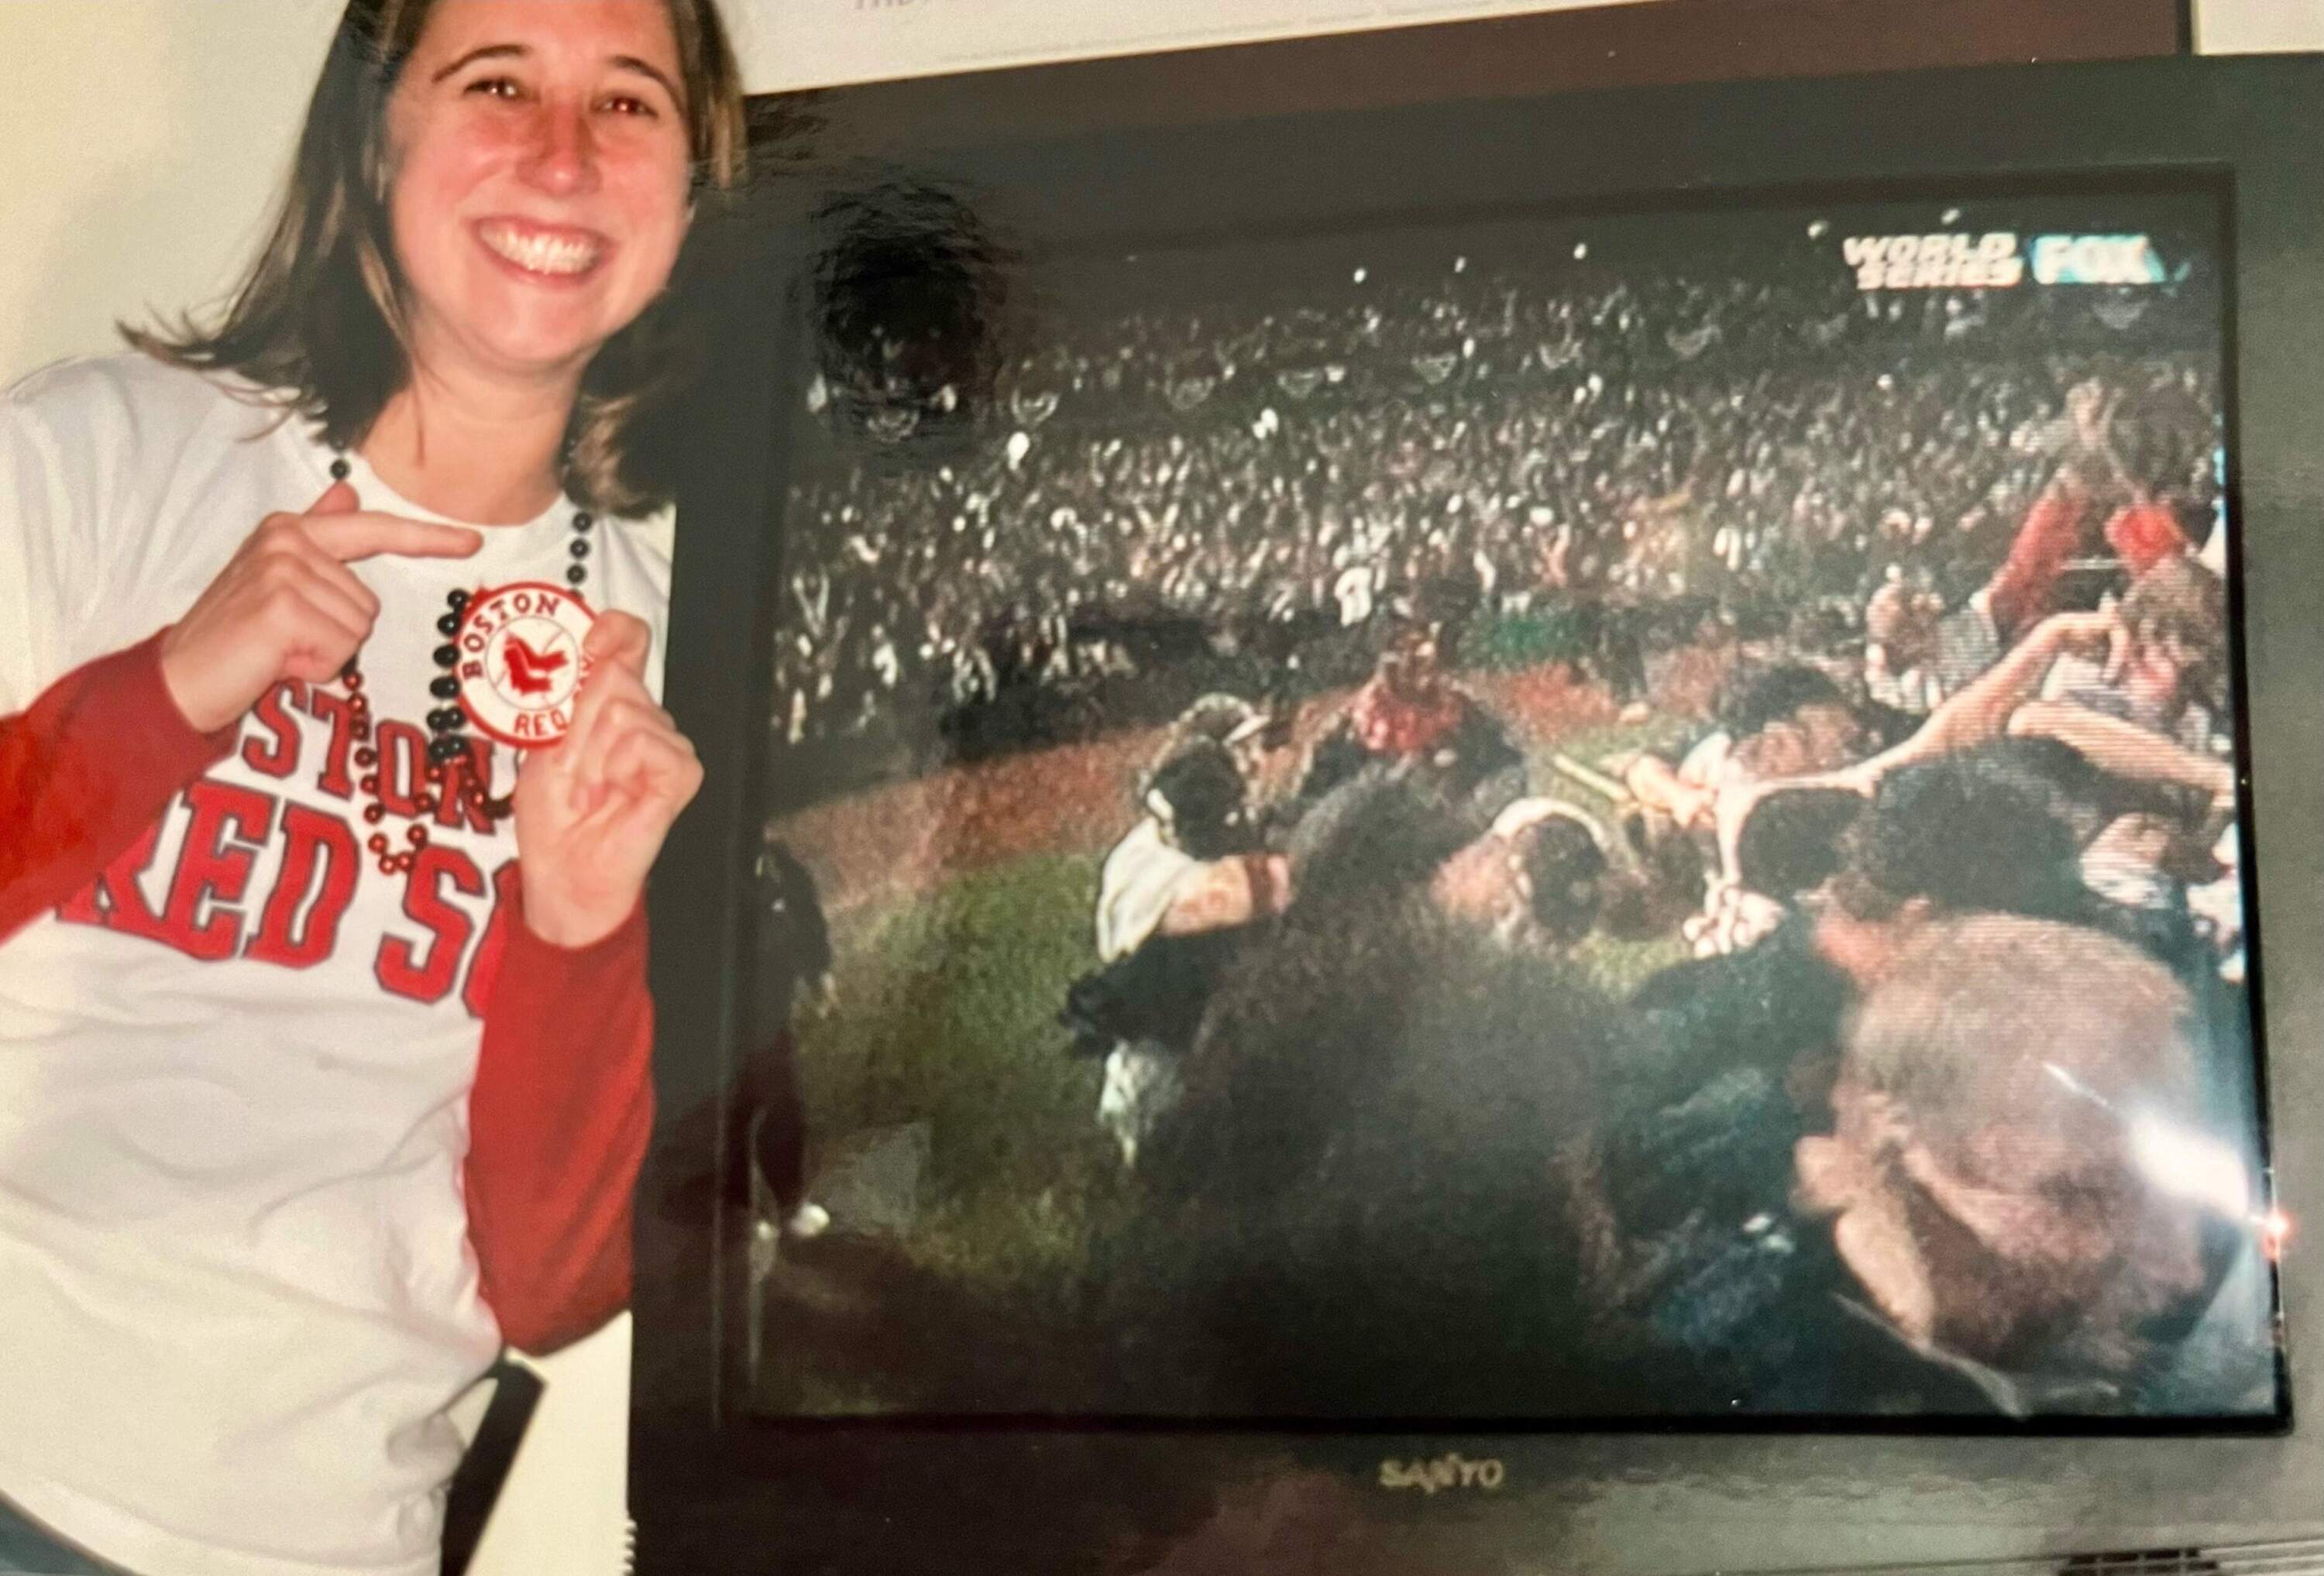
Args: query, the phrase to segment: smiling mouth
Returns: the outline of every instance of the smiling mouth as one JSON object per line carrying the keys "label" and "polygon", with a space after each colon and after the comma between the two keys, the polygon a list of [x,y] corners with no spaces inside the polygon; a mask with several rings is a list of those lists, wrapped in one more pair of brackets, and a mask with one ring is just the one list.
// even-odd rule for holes
{"label": "smiling mouth", "polygon": [[487,220],[476,226],[476,235],[490,252],[525,272],[551,278],[570,279],[587,273],[596,266],[609,249],[603,240],[585,234],[549,231],[499,220]]}

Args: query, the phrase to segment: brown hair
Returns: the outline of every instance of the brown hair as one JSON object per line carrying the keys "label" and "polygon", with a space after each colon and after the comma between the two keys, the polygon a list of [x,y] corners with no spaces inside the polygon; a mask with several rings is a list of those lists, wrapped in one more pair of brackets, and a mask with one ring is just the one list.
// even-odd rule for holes
{"label": "brown hair", "polygon": [[[1970,1356],[2007,1365],[2133,1372],[2148,1351],[2153,1321],[2182,1305],[2203,1284],[2198,1204],[2161,1184],[2137,1164],[2132,1122],[2144,1116],[2200,1133],[2202,1026],[2190,994],[2165,967],[2128,944],[2076,926],[1989,914],[1932,926],[1852,1016],[1843,1063],[1843,1084],[1886,1104],[1891,1127],[1864,1157],[1880,1164],[1908,1211],[1918,1251],[1932,1278],[1947,1287],[1935,1336]],[[2003,1196],[2008,1203],[1979,1231],[1941,1201],[1931,1184]],[[1931,1158],[1942,1176],[1908,1180],[1908,1147]]]}
{"label": "brown hair", "polygon": [[2153,1104],[2177,1110],[2193,1100],[2195,1013],[2191,1000],[2170,971],[2130,945],[2083,926],[2022,917],[1988,914],[1938,923],[1917,938],[1850,1019],[1846,1058],[1847,1071],[1868,1089],[1891,1097],[1908,1111],[1915,1131],[1950,1162],[1968,1132],[2001,1120],[2113,1133],[2121,1111]]}
{"label": "brown hair", "polygon": [[[272,231],[214,328],[202,328],[189,316],[157,331],[119,325],[131,346],[171,364],[208,373],[235,373],[270,392],[269,401],[318,423],[324,441],[341,447],[358,445],[411,375],[403,283],[394,254],[389,213],[388,106],[403,66],[422,36],[435,0],[348,0],[316,88]],[[560,482],[577,502],[609,513],[636,515],[661,506],[673,490],[667,460],[638,438],[686,381],[699,348],[699,325],[688,319],[683,282],[689,246],[671,286],[591,359],[567,429]],[[696,204],[737,187],[748,151],[739,69],[714,0],[665,0],[678,50]]]}
{"label": "brown hair", "polygon": [[2224,705],[2227,670],[2226,594],[2221,578],[2195,559],[2180,554],[2158,561],[2133,583],[2119,608],[2119,620],[2137,644],[2169,647],[2184,662],[2186,669],[2182,689],[2218,710]]}

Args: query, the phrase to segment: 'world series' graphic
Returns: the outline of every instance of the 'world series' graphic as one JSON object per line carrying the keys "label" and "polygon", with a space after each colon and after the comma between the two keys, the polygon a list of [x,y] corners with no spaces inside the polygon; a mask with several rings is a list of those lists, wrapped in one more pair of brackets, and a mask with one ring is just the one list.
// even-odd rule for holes
{"label": "'world series' graphic", "polygon": [[583,647],[596,616],[584,599],[573,592],[543,583],[527,582],[481,590],[469,600],[456,635],[461,705],[474,726],[487,736],[517,748],[540,748],[558,742],[572,727],[575,697],[592,664]]}

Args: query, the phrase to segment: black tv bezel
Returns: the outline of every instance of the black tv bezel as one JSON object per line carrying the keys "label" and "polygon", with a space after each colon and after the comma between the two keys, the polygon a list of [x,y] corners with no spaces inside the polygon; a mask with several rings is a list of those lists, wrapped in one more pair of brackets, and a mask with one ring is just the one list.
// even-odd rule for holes
{"label": "black tv bezel", "polygon": [[[2248,866],[2268,959],[2252,959],[2277,1199],[2294,1222],[2324,1221],[2324,1085],[2312,1057],[2324,998],[2314,974],[2285,964],[2324,949],[2324,646],[2310,611],[2324,572],[2324,58],[1975,69],[1422,105],[934,146],[866,161],[819,152],[811,127],[763,147],[762,178],[713,247],[723,331],[683,489],[667,684],[672,707],[704,754],[707,780],[653,878],[659,1120],[640,1208],[632,1490],[649,1569],[777,1569],[819,1503],[904,1530],[839,1568],[887,1571],[994,1556],[1046,1514],[1007,1487],[1038,1470],[1057,1494],[1118,1498],[1120,1511],[1304,1464],[1342,1475],[1372,1531],[1430,1570],[1528,1560],[1589,1571],[1774,1570],[2248,1543],[2324,1535],[2324,1443],[2285,1415],[2254,1426],[2043,1424],[2039,1428],[1678,1426],[1628,1432],[1170,1429],[999,1420],[932,1426],[770,1422],[731,1405],[739,1374],[740,1224],[710,1189],[687,1211],[663,1203],[675,1179],[719,1166],[724,1086],[741,1027],[748,884],[765,755],[786,406],[803,384],[798,310],[817,205],[862,183],[906,177],[965,194],[1018,245],[1051,249],[1493,213],[2110,186],[2208,188],[2226,201],[2230,312],[2227,355]],[[2280,1275],[2292,1403],[2324,1393],[2317,1261],[2296,1232]],[[1379,1461],[1452,1451],[1505,1463],[1503,1486],[1489,1494],[1397,1495],[1367,1481]],[[930,1481],[991,1480],[989,1535],[938,1547],[908,1514]]]}

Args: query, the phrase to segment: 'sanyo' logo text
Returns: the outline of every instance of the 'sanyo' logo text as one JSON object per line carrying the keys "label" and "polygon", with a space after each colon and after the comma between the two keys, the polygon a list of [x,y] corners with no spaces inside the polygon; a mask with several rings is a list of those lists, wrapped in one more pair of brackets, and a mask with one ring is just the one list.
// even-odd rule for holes
{"label": "'sanyo' logo text", "polygon": [[1489,1491],[1499,1489],[1505,1480],[1505,1468],[1499,1460],[1471,1461],[1453,1452],[1430,1460],[1417,1460],[1406,1463],[1391,1458],[1381,1461],[1378,1482],[1384,1488],[1416,1488],[1431,1497],[1441,1489],[1474,1488]]}

